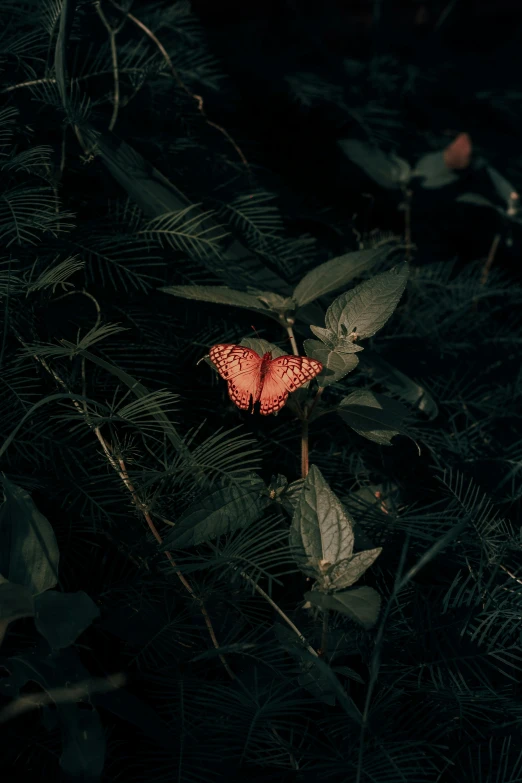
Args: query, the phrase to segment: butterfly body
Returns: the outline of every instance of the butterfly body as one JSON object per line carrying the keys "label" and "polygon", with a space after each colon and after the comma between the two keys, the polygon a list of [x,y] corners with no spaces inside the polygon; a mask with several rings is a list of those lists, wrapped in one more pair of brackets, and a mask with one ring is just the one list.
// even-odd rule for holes
{"label": "butterfly body", "polygon": [[210,358],[220,374],[228,383],[229,396],[240,409],[253,411],[256,402],[260,402],[260,411],[263,416],[276,412],[284,406],[289,394],[319,374],[323,368],[321,363],[308,357],[290,356],[281,356],[273,359],[270,351],[261,356],[251,349],[243,346],[230,344],[217,344],[210,349]]}

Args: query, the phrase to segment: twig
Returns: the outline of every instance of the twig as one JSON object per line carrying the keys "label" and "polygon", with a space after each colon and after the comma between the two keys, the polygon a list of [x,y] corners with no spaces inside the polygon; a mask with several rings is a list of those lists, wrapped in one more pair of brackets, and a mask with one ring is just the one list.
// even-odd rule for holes
{"label": "twig", "polygon": [[301,477],[305,479],[309,471],[309,431],[308,418],[303,418],[301,424],[302,424],[301,437]]}
{"label": "twig", "polygon": [[68,687],[53,688],[43,692],[39,692],[18,697],[0,711],[0,725],[30,710],[44,706],[48,704],[75,703],[95,693],[105,693],[123,687],[126,681],[125,674],[118,673],[105,678],[94,678],[82,681]]}
{"label": "twig", "polygon": [[288,324],[286,324],[287,333],[290,340],[291,345],[293,353],[295,356],[299,356],[299,353],[292,325]]}
{"label": "twig", "polygon": [[109,131],[113,130],[116,123],[119,110],[120,102],[119,71],[118,60],[118,56],[116,44],[116,36],[121,29],[123,23],[116,28],[113,28],[107,19],[102,9],[100,0],[95,3],[96,10],[109,35],[114,83],[113,113],[109,125]]}
{"label": "twig", "polygon": [[489,253],[481,273],[480,283],[482,286],[486,284],[491,269],[499,246],[502,237],[501,233],[497,233],[494,238],[490,247]]}
{"label": "twig", "polygon": [[214,128],[224,135],[227,140],[234,148],[238,156],[250,175],[250,167],[242,151],[226,130],[221,126],[209,120],[205,112],[203,98],[199,95],[193,94],[180,77],[168,53],[162,43],[152,31],[140,20],[130,12],[123,8],[114,0],[110,0],[111,4],[127,18],[131,21],[151,39],[162,55],[179,87],[192,99],[196,101],[198,110],[208,125]]}
{"label": "twig", "polygon": [[254,588],[272,607],[284,620],[295,633],[306,648],[314,657],[319,657],[317,651],[309,644],[304,636],[290,619],[283,611],[263,589],[247,574],[244,572],[240,572],[242,577],[248,581]]}
{"label": "twig", "polygon": [[[89,421],[88,415],[77,400],[72,399],[73,403],[79,412],[85,417],[88,424],[97,438],[109,463],[118,475],[130,493],[137,509],[141,511],[151,532],[158,543],[162,545],[163,541],[147,509],[142,503],[128,475],[125,464],[122,459],[115,457],[110,446],[101,433],[99,427],[93,426]],[[197,602],[214,647],[219,651],[219,645],[209,616],[203,601],[195,592],[186,578],[179,569],[170,552],[166,550],[165,555],[180,581],[191,596]],[[34,355],[34,357],[55,380],[63,388],[68,391],[66,384],[61,378],[47,363],[43,358]],[[236,678],[224,655],[220,653],[219,657],[224,667],[232,680]],[[27,348],[24,342],[18,337],[23,346]]]}

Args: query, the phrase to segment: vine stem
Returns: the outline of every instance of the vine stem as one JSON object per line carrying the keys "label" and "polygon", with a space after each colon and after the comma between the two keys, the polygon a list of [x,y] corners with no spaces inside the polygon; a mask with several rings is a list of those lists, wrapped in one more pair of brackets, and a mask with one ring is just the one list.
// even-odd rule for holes
{"label": "vine stem", "polygon": [[[163,540],[154,523],[147,508],[142,503],[129,477],[124,461],[120,458],[115,457],[109,444],[100,431],[99,427],[92,426],[87,411],[80,405],[79,401],[72,399],[73,404],[86,420],[98,440],[109,463],[118,475],[131,495],[135,506],[142,513],[151,532],[158,544],[162,544]],[[165,551],[165,555],[185,589],[197,604],[203,617],[214,648],[218,651],[220,647],[208,612],[203,601],[195,592],[183,573],[179,569],[170,551]],[[34,354],[34,357],[55,380],[61,387],[68,391],[67,386],[58,373],[52,369],[44,359]],[[231,679],[235,679],[235,675],[223,654],[218,652],[220,660]],[[18,337],[25,349],[27,346],[22,339]],[[84,371],[82,369],[83,382],[85,383]]]}
{"label": "vine stem", "polygon": [[299,356],[299,353],[292,325],[288,324],[287,323],[286,327],[288,335],[291,345],[293,353],[295,356]]}
{"label": "vine stem", "polygon": [[295,633],[306,648],[313,656],[318,658],[319,656],[318,652],[311,646],[303,635],[291,620],[273,600],[249,575],[244,572],[240,572],[242,577],[248,581],[254,588],[272,607],[284,620]]}
{"label": "vine stem", "polygon": [[405,200],[404,204],[405,216],[405,234],[406,256],[407,262],[411,261],[412,240],[411,231],[411,209],[412,191],[409,189],[405,189],[404,194]]}
{"label": "vine stem", "polygon": [[488,279],[490,271],[494,261],[501,239],[501,234],[497,233],[494,238],[490,247],[488,255],[483,267],[480,280],[481,286],[485,285]]}
{"label": "vine stem", "polygon": [[301,477],[305,479],[309,471],[309,428],[308,419],[302,419],[301,442]]}

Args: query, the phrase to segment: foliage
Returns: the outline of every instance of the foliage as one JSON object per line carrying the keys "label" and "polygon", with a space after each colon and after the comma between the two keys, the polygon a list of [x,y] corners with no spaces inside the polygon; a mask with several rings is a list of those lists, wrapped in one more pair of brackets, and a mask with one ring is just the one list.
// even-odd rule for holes
{"label": "foliage", "polygon": [[[375,4],[373,53],[364,60],[340,58],[335,75],[286,49],[294,69],[258,76],[237,74],[189,3],[50,2],[6,4],[0,15],[9,14],[0,47],[3,82],[0,112],[0,696],[3,765],[9,778],[148,781],[287,780],[392,783],[519,779],[521,542],[522,460],[521,284],[507,254],[520,246],[518,172],[471,132],[413,133],[408,112],[440,76],[382,50],[380,4]],[[293,392],[277,416],[248,415],[235,408],[207,353],[217,343],[243,344],[261,355],[306,354],[324,365],[318,376]],[[256,102],[282,111],[282,91],[302,129],[324,122],[329,140],[314,136],[310,159],[324,151],[324,181],[304,154],[285,185],[289,160],[248,117]],[[457,231],[447,231],[442,257],[426,223],[442,233],[454,215],[466,243],[483,242],[474,259],[458,253]],[[364,216],[355,204],[367,187],[384,212]],[[507,92],[494,98],[499,111],[520,98]],[[229,35],[230,51],[240,51],[248,33]],[[301,8],[303,31],[322,36]],[[484,215],[483,233],[463,228],[468,215],[474,227]]]}

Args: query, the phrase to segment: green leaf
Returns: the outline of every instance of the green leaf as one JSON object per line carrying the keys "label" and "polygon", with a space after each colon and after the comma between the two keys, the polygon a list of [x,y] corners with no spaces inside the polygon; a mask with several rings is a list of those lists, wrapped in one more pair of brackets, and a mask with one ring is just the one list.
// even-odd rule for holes
{"label": "green leaf", "polygon": [[311,325],[310,328],[313,333],[317,337],[329,348],[333,351],[336,347],[337,339],[337,334],[329,329],[327,329],[313,325]]}
{"label": "green leaf", "polygon": [[85,780],[95,780],[99,778],[103,770],[105,761],[105,736],[103,727],[96,709],[80,709],[75,705],[63,705],[61,709],[62,715],[62,741],[63,749],[60,758],[60,766],[65,773],[73,777]]}
{"label": "green leaf", "polygon": [[406,434],[401,426],[408,412],[406,408],[399,402],[383,395],[372,392],[368,390],[361,389],[353,392],[342,400],[337,410],[339,415],[347,425],[366,438],[382,445],[391,445],[392,438],[399,434]]}
{"label": "green leaf", "polygon": [[59,551],[53,529],[45,516],[39,512],[28,493],[23,489],[13,484],[4,476],[0,476],[0,481],[3,486],[5,501],[0,507],[0,571],[9,581],[29,587],[31,593],[35,595],[55,586],[58,580]]}
{"label": "green leaf", "polygon": [[36,597],[35,602],[35,624],[38,631],[47,641],[52,649],[62,649],[74,643],[78,637],[100,614],[99,609],[85,592],[81,591],[74,593],[62,593],[50,590]]}
{"label": "green leaf", "polygon": [[365,550],[356,554],[350,559],[343,560],[335,564],[328,572],[328,577],[330,581],[330,585],[333,589],[338,590],[349,587],[356,582],[373,563],[382,551],[381,547],[373,549]]}
{"label": "green leaf", "polygon": [[261,357],[268,352],[272,353],[272,358],[275,358],[286,355],[284,351],[272,343],[260,338],[243,338],[239,344],[255,351]]}
{"label": "green leaf", "polygon": [[345,139],[337,141],[339,146],[345,155],[353,162],[360,167],[376,182],[381,186],[388,189],[396,189],[404,186],[409,182],[411,175],[411,170],[408,162],[393,154],[386,154],[379,149],[354,139]]}
{"label": "green leaf", "polygon": [[518,194],[516,188],[507,180],[494,168],[487,165],[486,170],[493,184],[498,195],[503,201],[508,208],[513,198],[513,193],[516,199]]}
{"label": "green leaf", "polygon": [[353,550],[354,538],[352,523],[340,501],[327,484],[318,468],[313,465],[304,481],[298,504],[295,510],[290,531],[290,545],[294,550],[297,563],[304,573],[320,576],[328,566],[351,556]]}
{"label": "green leaf", "polygon": [[17,619],[34,615],[34,605],[32,593],[29,587],[10,582],[0,575],[0,646],[9,623]]}
{"label": "green leaf", "polygon": [[327,311],[325,319],[326,328],[337,334],[338,338],[347,338],[353,335],[352,339],[364,339],[372,336],[383,327],[394,311],[404,291],[408,277],[409,272],[407,263],[403,263],[384,273],[378,275],[340,296],[334,301]]}
{"label": "green leaf", "polygon": [[298,306],[302,306],[311,302],[319,297],[336,290],[345,285],[365,271],[369,269],[388,253],[381,248],[352,252],[323,263],[307,273],[294,290],[293,296]]}
{"label": "green leaf", "polygon": [[417,163],[413,172],[413,176],[419,177],[423,178],[422,187],[427,188],[438,188],[446,186],[460,179],[452,170],[448,169],[444,156],[444,150],[425,154]]}
{"label": "green leaf", "polygon": [[391,391],[398,395],[405,402],[424,413],[431,419],[435,419],[438,415],[438,406],[431,394],[421,385],[411,379],[374,352],[366,351],[361,366],[368,369],[372,378],[386,386]]}
{"label": "green leaf", "polygon": [[213,539],[224,534],[246,527],[259,518],[268,502],[265,485],[261,479],[253,477],[247,483],[219,488],[191,505],[180,518],[175,527],[164,539],[163,550],[187,548]]}
{"label": "green leaf", "polygon": [[67,53],[69,50],[69,38],[75,11],[76,0],[62,0],[61,7],[59,28],[56,43],[54,60],[56,80],[63,105],[66,109],[68,102],[67,69]]}
{"label": "green leaf", "polygon": [[380,612],[381,598],[378,592],[370,587],[366,586],[332,595],[315,591],[305,592],[305,599],[324,610],[334,610],[346,615],[367,629],[371,628],[377,621]]}
{"label": "green leaf", "polygon": [[316,359],[322,363],[324,368],[322,372],[317,377],[317,381],[320,387],[325,387],[338,381],[354,369],[358,363],[358,357],[353,354],[342,354],[328,349],[325,345],[318,341],[309,339],[304,342],[304,348],[307,356]]}

